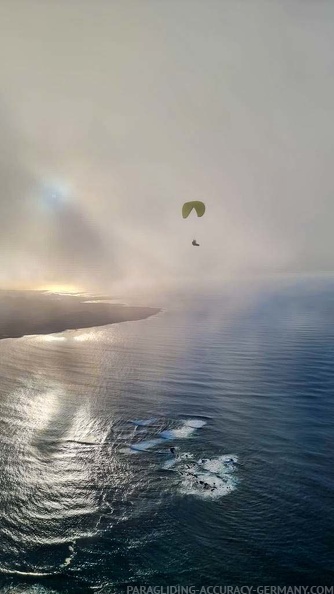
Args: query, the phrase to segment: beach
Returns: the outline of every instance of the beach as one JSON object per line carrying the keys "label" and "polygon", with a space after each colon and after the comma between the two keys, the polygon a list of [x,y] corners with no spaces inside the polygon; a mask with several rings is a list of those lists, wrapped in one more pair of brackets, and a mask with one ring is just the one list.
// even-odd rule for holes
{"label": "beach", "polygon": [[72,295],[54,294],[41,291],[0,291],[0,339],[9,338],[15,338],[27,335],[60,333],[66,330],[87,328],[107,325],[115,323],[145,319],[159,312],[159,308],[129,306],[96,300],[92,301],[88,297],[81,295]]}

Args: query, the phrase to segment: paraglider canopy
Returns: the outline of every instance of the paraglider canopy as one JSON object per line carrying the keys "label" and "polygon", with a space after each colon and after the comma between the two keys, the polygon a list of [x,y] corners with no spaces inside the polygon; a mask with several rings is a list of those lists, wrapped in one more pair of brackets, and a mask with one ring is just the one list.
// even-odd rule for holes
{"label": "paraglider canopy", "polygon": [[190,201],[192,202],[187,202],[183,204],[182,211],[182,216],[183,218],[187,218],[193,209],[196,211],[198,217],[202,217],[204,215],[205,211],[205,205],[203,202],[199,201]]}

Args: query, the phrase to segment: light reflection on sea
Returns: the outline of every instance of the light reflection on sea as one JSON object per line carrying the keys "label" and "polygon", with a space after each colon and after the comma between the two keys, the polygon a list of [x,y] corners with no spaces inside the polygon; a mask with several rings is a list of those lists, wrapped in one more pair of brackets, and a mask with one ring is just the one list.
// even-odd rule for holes
{"label": "light reflection on sea", "polygon": [[[3,592],[88,592],[95,588],[104,593],[123,591],[127,584],[328,584],[332,578],[333,473],[330,453],[333,447],[334,335],[334,284],[328,279],[315,282],[297,282],[256,291],[242,299],[239,293],[171,300],[161,314],[146,320],[44,336],[32,336],[0,341],[0,446],[1,513],[0,532],[0,581]],[[221,497],[203,497],[175,470],[161,469],[170,442],[139,454],[129,454],[128,445],[138,439],[156,438],[163,430],[176,430],[174,443],[180,453],[214,460],[222,454],[235,453],[239,461],[234,490]],[[155,426],[136,430],[128,420],[157,418]],[[207,425],[195,431],[185,431],[189,419],[204,419]]]}

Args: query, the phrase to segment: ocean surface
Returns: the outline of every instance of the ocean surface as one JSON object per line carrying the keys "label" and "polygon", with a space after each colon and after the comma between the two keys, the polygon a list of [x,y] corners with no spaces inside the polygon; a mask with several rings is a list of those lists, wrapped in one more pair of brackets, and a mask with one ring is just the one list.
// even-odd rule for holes
{"label": "ocean surface", "polygon": [[[148,304],[163,308],[161,313],[146,320],[44,336],[30,336],[0,341],[0,592],[49,593],[124,592],[128,585],[329,585],[334,583],[334,279],[328,278],[291,280],[231,289],[208,295],[169,296],[165,303]],[[168,448],[174,446],[178,457],[175,461]]]}

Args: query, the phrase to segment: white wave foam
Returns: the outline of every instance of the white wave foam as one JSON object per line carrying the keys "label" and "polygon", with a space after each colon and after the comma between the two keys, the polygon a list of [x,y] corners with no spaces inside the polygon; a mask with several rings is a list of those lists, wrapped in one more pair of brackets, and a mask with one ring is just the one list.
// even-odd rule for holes
{"label": "white wave foam", "polygon": [[66,557],[60,568],[52,571],[24,571],[13,569],[7,568],[0,566],[0,573],[11,575],[29,576],[38,577],[46,577],[58,575],[61,573],[62,569],[69,566],[73,559],[76,553],[75,548],[76,541],[74,541],[69,545],[68,549],[70,553],[68,557]]}
{"label": "white wave foam", "polygon": [[179,459],[175,458],[171,458],[164,462],[164,464],[162,466],[163,469],[167,470],[171,468],[176,465],[179,461]]}
{"label": "white wave foam", "polygon": [[161,468],[167,470],[173,467],[177,464],[179,463],[183,463],[187,460],[191,460],[194,456],[190,453],[186,452],[178,455],[175,457],[169,458],[162,464]]}
{"label": "white wave foam", "polygon": [[184,425],[184,426],[178,429],[176,429],[166,430],[160,433],[160,436],[164,439],[168,440],[177,439],[181,439],[189,437],[196,429],[196,428],[186,425]]}
{"label": "white wave foam", "polygon": [[52,576],[59,575],[60,572],[58,571],[42,572],[38,571],[34,572],[22,571],[14,569],[6,568],[2,566],[0,566],[0,573],[11,575],[27,576],[38,577],[47,577]]}
{"label": "white wave foam", "polygon": [[154,418],[149,418],[151,419],[137,420],[129,420],[128,422],[134,425],[139,426],[145,427],[153,424],[158,419]]}
{"label": "white wave foam", "polygon": [[227,495],[237,488],[238,480],[232,473],[236,470],[237,456],[233,454],[228,454],[213,458],[201,459],[196,462],[191,461],[189,465],[184,461],[188,458],[183,457],[184,464],[180,467],[179,471],[181,478],[181,492],[185,494],[208,498],[219,498]]}
{"label": "white wave foam", "polygon": [[66,557],[62,566],[65,567],[69,566],[73,559],[76,553],[75,548],[76,541],[73,541],[73,543],[69,545],[68,550],[69,548],[70,555],[67,557]]}
{"label": "white wave foam", "polygon": [[156,445],[161,444],[163,440],[158,438],[156,439],[155,439],[139,442],[132,444],[129,446],[131,450],[140,451],[145,451],[156,446]]}
{"label": "white wave foam", "polygon": [[205,421],[198,419],[191,419],[185,421],[185,425],[190,427],[197,428],[202,428],[205,424],[206,426],[206,421]]}
{"label": "white wave foam", "polygon": [[193,454],[189,453],[190,452],[186,452],[180,455],[180,457],[181,460],[186,460],[193,459]]}
{"label": "white wave foam", "polygon": [[208,459],[201,459],[197,462],[203,469],[211,473],[216,474],[221,476],[235,471],[236,467],[235,465],[238,460],[238,456],[231,454],[223,455],[216,458]]}
{"label": "white wave foam", "polygon": [[221,478],[206,472],[202,473],[198,473],[197,477],[187,474],[182,475],[181,490],[184,494],[197,496],[203,498],[207,498],[216,499],[227,495],[236,489],[236,480],[230,476],[226,476],[225,478]]}
{"label": "white wave foam", "polygon": [[195,430],[200,428],[204,426],[206,422],[199,419],[190,419],[184,421],[181,427],[174,429],[165,430],[160,433],[161,437],[167,440],[176,439],[181,439],[189,437]]}

